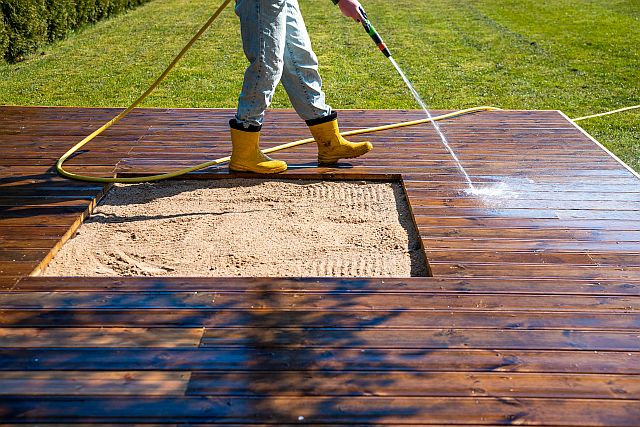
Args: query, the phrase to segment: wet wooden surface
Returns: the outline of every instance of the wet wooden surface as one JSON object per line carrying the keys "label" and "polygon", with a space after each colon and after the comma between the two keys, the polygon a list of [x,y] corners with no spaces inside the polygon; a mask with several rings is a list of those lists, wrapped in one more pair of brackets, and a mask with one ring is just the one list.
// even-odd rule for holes
{"label": "wet wooden surface", "polygon": [[[371,139],[376,149],[364,158],[341,163],[338,168],[317,168],[312,144],[273,155],[289,162],[290,170],[279,178],[402,180],[434,277],[395,279],[56,278],[28,277],[38,272],[108,188],[61,179],[51,167],[65,150],[118,112],[112,109],[0,107],[0,338],[0,417],[5,425],[81,425],[314,424],[413,424],[631,426],[640,423],[640,181],[556,111],[512,111],[479,113],[443,122],[445,132],[477,187],[501,188],[501,197],[479,197],[466,193],[464,180],[429,125],[382,132],[353,140]],[[148,110],[136,111],[69,161],[71,171],[104,176],[162,172],[228,155],[228,110]],[[263,148],[309,136],[303,124],[291,111],[271,111],[263,132]],[[340,113],[342,131],[420,118],[416,111],[346,111]],[[196,178],[224,178],[230,176],[224,166],[199,173]]]}

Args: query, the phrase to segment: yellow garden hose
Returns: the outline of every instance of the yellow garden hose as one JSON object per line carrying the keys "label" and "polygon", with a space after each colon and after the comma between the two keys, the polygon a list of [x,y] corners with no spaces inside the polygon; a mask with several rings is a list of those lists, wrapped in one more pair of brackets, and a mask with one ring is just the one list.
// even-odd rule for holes
{"label": "yellow garden hose", "polygon": [[635,109],[640,109],[640,105],[634,105],[636,106],[631,106],[618,109],[601,113],[590,115],[572,119],[574,121],[579,121],[609,115],[623,112],[628,111]]}
{"label": "yellow garden hose", "polygon": [[[219,16],[232,0],[225,0],[211,17],[192,38],[162,73],[144,93],[122,112],[79,142],[60,157],[56,164],[56,169],[59,174],[65,177],[83,181],[105,183],[137,183],[157,181],[173,178],[192,172],[228,162],[230,157],[221,158],[176,171],[162,174],[131,178],[98,177],[82,175],[66,171],[63,167],[64,162],[78,150],[125,117],[156,89],[158,85],[162,82],[186,53]],[[407,122],[351,131],[342,134],[346,136],[368,133],[427,123],[431,119],[422,119]],[[500,110],[494,107],[476,107],[435,117],[432,120],[441,120],[477,111]],[[266,154],[313,142],[313,137],[284,144],[263,150]]]}
{"label": "yellow garden hose", "polygon": [[[60,157],[56,163],[56,169],[59,174],[68,178],[83,181],[103,183],[139,183],[157,181],[173,178],[210,167],[228,162],[231,157],[224,157],[172,172],[133,178],[97,177],[78,174],[67,171],[62,167],[65,161],[80,149],[126,116],[154,91],[193,45],[212,24],[229,4],[233,0],[225,0],[211,17],[192,38],[162,73],[144,93],[122,112],[79,142]],[[417,125],[446,119],[480,111],[496,111],[502,109],[488,106],[480,106],[457,111],[435,117],[368,128],[341,133],[345,136],[356,135]],[[276,146],[262,151],[266,154],[313,142],[314,138],[307,138]],[[574,120],[581,120],[640,107],[636,106],[597,115],[579,118]]]}
{"label": "yellow garden hose", "polygon": [[127,108],[67,151],[56,163],[56,169],[59,174],[68,178],[84,181],[92,182],[113,183],[117,182],[124,183],[137,183],[151,181],[156,181],[171,178],[201,169],[217,163],[215,161],[171,173],[140,178],[109,178],[86,176],[68,172],[63,169],[63,163],[78,150],[125,117],[156,89],[158,85],[162,82],[192,46],[213,23],[223,11],[233,0],[224,0],[221,5],[210,18],[172,61],[169,65],[147,90]]}
{"label": "yellow garden hose", "polygon": [[[230,158],[229,156],[202,163],[194,166],[162,174],[131,178],[117,178],[97,177],[82,175],[70,172],[63,169],[62,164],[75,152],[118,120],[124,116],[121,114],[101,128],[94,132],[64,154],[57,162],[56,167],[58,173],[65,177],[77,180],[92,182],[107,183],[139,183],[157,181],[173,178],[210,167],[228,162]],[[346,136],[356,135],[381,131],[422,124],[432,121],[426,118],[417,120],[398,123],[350,131],[341,133],[341,135]],[[496,111],[501,110],[500,108],[485,106],[481,106],[462,110],[434,117],[433,120],[438,121],[479,111]],[[307,138],[283,144],[262,150],[263,153],[267,154],[316,141],[312,138]]]}

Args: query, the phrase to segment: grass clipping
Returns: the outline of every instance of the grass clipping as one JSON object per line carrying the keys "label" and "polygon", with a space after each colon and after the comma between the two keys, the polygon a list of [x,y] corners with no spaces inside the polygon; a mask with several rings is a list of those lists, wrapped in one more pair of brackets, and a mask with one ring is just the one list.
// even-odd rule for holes
{"label": "grass clipping", "polygon": [[50,276],[184,276],[305,277],[395,277],[422,276],[427,274],[426,263],[401,186],[395,183],[379,183],[359,181],[327,182],[230,179],[210,181],[177,181],[152,184],[115,185],[74,237],[59,252],[43,274]]}

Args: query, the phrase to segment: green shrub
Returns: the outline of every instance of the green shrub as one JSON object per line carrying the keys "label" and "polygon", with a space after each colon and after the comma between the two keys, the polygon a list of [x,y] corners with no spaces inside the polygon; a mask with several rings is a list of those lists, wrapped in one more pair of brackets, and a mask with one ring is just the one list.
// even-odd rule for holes
{"label": "green shrub", "polygon": [[126,0],[111,0],[109,6],[109,15],[113,15],[118,14],[124,11],[128,8],[128,1]]}
{"label": "green shrub", "polygon": [[8,26],[9,43],[6,56],[11,60],[18,60],[24,56],[33,52],[40,46],[44,44],[48,39],[47,33],[48,29],[47,20],[48,15],[45,0],[0,0],[0,5]]}
{"label": "green shrub", "polygon": [[108,0],[95,0],[94,4],[95,12],[95,16],[96,20],[100,20],[108,16],[108,9],[110,1]]}
{"label": "green shrub", "polygon": [[76,6],[74,0],[47,0],[48,18],[48,35],[49,41],[52,41],[65,38],[69,32],[76,28]]}
{"label": "green shrub", "polygon": [[63,39],[72,31],[85,25],[90,24],[150,1],[151,0],[0,0],[0,60],[3,57],[12,62],[17,61],[26,55],[33,52],[48,41]]}
{"label": "green shrub", "polygon": [[97,22],[96,13],[96,0],[76,0],[76,25],[79,27],[87,24]]}
{"label": "green shrub", "polygon": [[4,17],[2,10],[0,10],[0,62],[4,58],[9,44],[8,32]]}
{"label": "green shrub", "polygon": [[[95,0],[98,18],[101,19],[120,13],[129,8],[128,1],[126,0]],[[131,6],[135,8],[135,5]]]}

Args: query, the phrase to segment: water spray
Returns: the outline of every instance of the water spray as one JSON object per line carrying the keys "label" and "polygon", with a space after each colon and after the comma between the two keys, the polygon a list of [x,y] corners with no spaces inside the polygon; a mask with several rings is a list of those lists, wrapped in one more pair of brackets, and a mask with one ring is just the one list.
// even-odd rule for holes
{"label": "water spray", "polygon": [[383,54],[388,58],[402,78],[408,88],[431,122],[440,138],[442,143],[455,161],[459,170],[464,177],[469,187],[472,192],[476,190],[470,177],[462,165],[456,154],[449,144],[444,134],[437,123],[434,119],[426,105],[416,90],[399,65],[392,56],[390,51],[377,31],[370,21],[364,9],[360,6],[359,10],[364,19],[361,22],[365,30]]}

